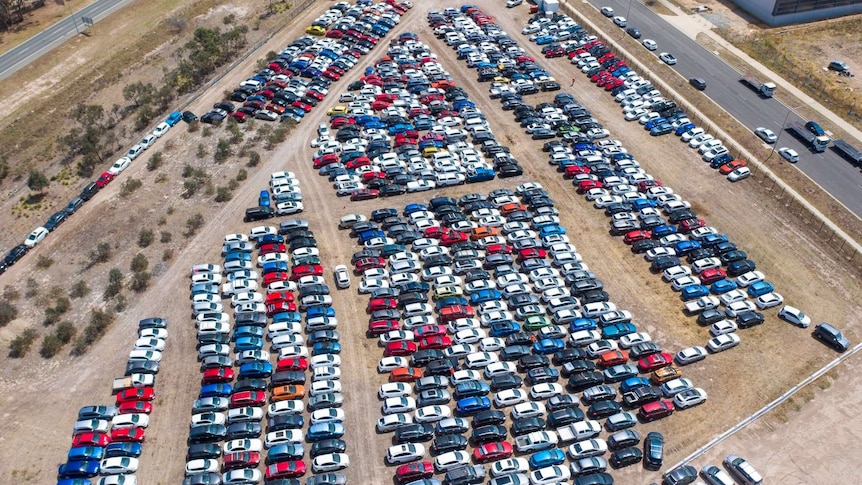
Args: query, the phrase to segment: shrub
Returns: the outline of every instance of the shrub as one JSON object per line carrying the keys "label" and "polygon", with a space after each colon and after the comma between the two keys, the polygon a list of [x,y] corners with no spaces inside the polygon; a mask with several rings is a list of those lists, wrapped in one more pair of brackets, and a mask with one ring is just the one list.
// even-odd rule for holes
{"label": "shrub", "polygon": [[172,233],[167,231],[161,231],[160,234],[160,242],[163,243],[167,243],[171,241],[172,237]]}
{"label": "shrub", "polygon": [[89,294],[91,290],[90,289],[85,280],[80,280],[73,285],[69,293],[70,297],[75,298],[81,298]]}
{"label": "shrub", "polygon": [[138,244],[140,248],[145,248],[152,244],[154,237],[154,231],[151,229],[142,229],[139,234]]}
{"label": "shrub", "polygon": [[115,317],[114,313],[105,310],[97,309],[92,309],[90,321],[84,329],[83,334],[76,339],[72,353],[75,355],[83,355],[88,350],[89,346],[99,340],[113,322]]}
{"label": "shrub", "polygon": [[247,171],[244,169],[240,169],[237,174],[235,178],[236,181],[243,181],[247,179],[247,175],[248,175]]}
{"label": "shrub", "polygon": [[123,281],[124,277],[123,273],[117,268],[112,268],[109,273],[109,280],[108,284],[105,289],[104,294],[104,299],[107,300],[119,294],[122,288]]}
{"label": "shrub", "polygon": [[207,156],[207,152],[206,148],[204,144],[199,144],[197,148],[196,156],[199,158],[203,158]]}
{"label": "shrub", "polygon": [[48,307],[44,309],[45,316],[44,325],[48,326],[54,324],[65,313],[71,309],[71,301],[66,297],[64,296],[57,299],[53,307]]}
{"label": "shrub", "polygon": [[0,301],[0,327],[6,326],[12,321],[16,319],[18,315],[18,309],[8,301]]}
{"label": "shrub", "polygon": [[36,264],[37,268],[42,269],[46,269],[50,267],[54,262],[54,260],[48,256],[44,255],[45,254],[41,254],[37,257]]}
{"label": "shrub", "polygon": [[186,237],[191,237],[203,226],[204,222],[204,218],[201,213],[197,213],[192,216],[186,221],[186,226],[187,230],[185,234]]}
{"label": "shrub", "polygon": [[26,280],[26,285],[25,298],[32,298],[39,294],[39,290],[40,290],[38,282],[32,277]]}
{"label": "shrub", "polygon": [[219,186],[216,191],[215,202],[219,203],[224,202],[231,200],[233,195],[231,191],[228,187]]}
{"label": "shrub", "polygon": [[162,163],[163,157],[162,152],[157,152],[152,154],[147,163],[146,167],[148,171],[154,171],[160,167]]}
{"label": "shrub", "polygon": [[10,349],[9,356],[12,358],[20,358],[26,355],[38,335],[35,329],[31,328],[28,328],[10,342]]}
{"label": "shrub", "polygon": [[111,256],[111,249],[109,243],[103,242],[98,244],[96,248],[89,253],[90,266],[101,263],[104,263],[110,260]]}
{"label": "shrub", "polygon": [[233,151],[229,140],[222,139],[218,141],[214,155],[214,158],[217,163],[225,162],[233,153]]}
{"label": "shrub", "polygon": [[138,292],[143,292],[148,288],[151,277],[151,273],[143,271],[133,273],[130,283],[130,287],[133,291]]}
{"label": "shrub", "polygon": [[163,251],[162,260],[163,261],[168,261],[172,259],[174,254],[174,252],[173,248],[167,248]]}
{"label": "shrub", "polygon": [[120,198],[125,198],[129,196],[142,186],[143,182],[139,179],[133,178],[129,178],[122,183],[119,194]]}
{"label": "shrub", "polygon": [[6,286],[3,291],[3,297],[8,301],[12,301],[16,300],[20,298],[20,293],[16,287],[10,286]]}
{"label": "shrub", "polygon": [[131,263],[131,270],[134,272],[138,272],[145,271],[148,267],[148,261],[146,257],[141,253],[137,253],[134,257]]}
{"label": "shrub", "polygon": [[254,167],[258,165],[260,163],[261,159],[261,158],[260,154],[256,151],[253,150],[248,152],[248,161],[247,165],[250,167]]}
{"label": "shrub", "polygon": [[43,337],[42,344],[39,352],[41,357],[47,359],[51,358],[57,354],[62,348],[63,344],[57,336],[53,334],[48,334]]}

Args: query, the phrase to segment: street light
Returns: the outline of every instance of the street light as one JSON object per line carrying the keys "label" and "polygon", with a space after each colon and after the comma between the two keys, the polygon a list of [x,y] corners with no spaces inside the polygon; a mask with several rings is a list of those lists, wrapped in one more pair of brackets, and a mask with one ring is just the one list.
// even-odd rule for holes
{"label": "street light", "polygon": [[771,151],[767,158],[763,162],[764,164],[769,161],[769,160],[775,152],[780,140],[780,138],[784,131],[785,131],[786,125],[790,115],[796,110],[801,108],[806,105],[802,105],[792,108],[788,108],[788,110],[783,121],[775,142],[772,146]]}
{"label": "street light", "polygon": [[66,9],[70,12],[70,16],[73,21],[76,31],[77,35],[81,33],[77,24],[74,13],[69,5],[68,1],[64,1],[63,4],[68,8]]}
{"label": "street light", "polygon": [[[629,18],[633,0],[629,0],[628,7],[627,9],[625,19],[626,17],[626,25],[628,25]],[[622,28],[623,32],[620,38],[621,39],[625,38],[626,32],[626,28]]]}

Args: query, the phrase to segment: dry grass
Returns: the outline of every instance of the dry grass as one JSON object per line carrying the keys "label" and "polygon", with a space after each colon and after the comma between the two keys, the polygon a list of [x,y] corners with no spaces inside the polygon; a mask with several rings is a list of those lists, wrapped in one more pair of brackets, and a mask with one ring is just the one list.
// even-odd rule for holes
{"label": "dry grass", "polygon": [[643,3],[656,13],[660,15],[671,16],[676,16],[676,13],[671,10],[663,4],[657,0],[647,0]]}

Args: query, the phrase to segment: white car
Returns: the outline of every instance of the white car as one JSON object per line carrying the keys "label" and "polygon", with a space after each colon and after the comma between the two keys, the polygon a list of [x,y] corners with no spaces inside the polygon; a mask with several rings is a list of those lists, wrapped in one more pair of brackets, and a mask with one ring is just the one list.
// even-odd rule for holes
{"label": "white car", "polygon": [[562,394],[564,390],[561,384],[555,383],[541,383],[531,387],[529,393],[532,400],[544,400],[556,395]]}
{"label": "white car", "polygon": [[137,158],[144,151],[144,147],[140,144],[136,144],[132,148],[131,147],[127,153],[126,157],[127,157],[131,160],[133,160]]}
{"label": "white car", "polygon": [[738,301],[726,306],[725,309],[726,314],[730,317],[736,317],[741,314],[747,312],[755,310],[755,304],[750,301],[745,300],[743,301]]}
{"label": "white car", "polygon": [[533,471],[530,475],[530,481],[531,485],[549,485],[563,482],[564,484],[571,477],[571,473],[568,468],[564,466],[555,465]]}
{"label": "white car", "polygon": [[303,212],[304,208],[303,203],[298,201],[287,201],[276,204],[276,213],[279,215],[287,215],[299,213]]}
{"label": "white car", "polygon": [[414,413],[415,422],[420,423],[427,423],[436,422],[451,417],[452,413],[450,407],[435,405],[430,406],[425,406],[416,410]]}
{"label": "white car", "polygon": [[229,485],[255,484],[260,482],[262,478],[262,474],[259,470],[251,468],[244,468],[242,469],[238,469],[227,472],[222,475],[223,480],[222,484]]}
{"label": "white car", "polygon": [[392,432],[400,426],[413,423],[413,416],[407,413],[395,413],[397,414],[386,415],[377,420],[376,428],[378,432]]}
{"label": "white car", "polygon": [[686,378],[677,378],[666,382],[661,385],[661,390],[665,397],[672,397],[681,392],[687,389],[693,388],[693,384],[692,381]]}
{"label": "white car", "polygon": [[235,439],[224,443],[223,448],[224,454],[240,452],[260,452],[264,443],[259,439]]}
{"label": "white car", "polygon": [[758,308],[762,310],[774,307],[783,304],[783,298],[780,294],[775,292],[771,292],[760,296],[755,299],[755,303]]}
{"label": "white car", "polygon": [[350,280],[349,273],[345,265],[337,265],[334,270],[334,275],[336,282],[336,286],[340,289],[344,289],[350,287]]}
{"label": "white car", "polygon": [[[496,337],[487,337],[482,339],[479,345],[479,350],[487,352],[493,352],[501,350],[505,346],[505,342],[503,339]],[[486,367],[487,372],[488,367]]]}
{"label": "white car", "polygon": [[735,322],[727,319],[723,319],[711,325],[709,332],[714,337],[730,333],[735,332],[738,328]]}
{"label": "white car", "polygon": [[511,362],[494,362],[485,367],[484,372],[485,377],[489,379],[493,378],[494,376],[506,374],[514,374],[517,369],[515,364]]}
{"label": "white car", "polygon": [[512,406],[527,401],[527,393],[519,389],[506,389],[497,393],[494,398],[494,405],[498,408]]}
{"label": "white car", "polygon": [[776,142],[778,137],[773,131],[767,128],[763,127],[759,127],[755,129],[755,134],[765,142],[771,144]]}
{"label": "white car", "polygon": [[127,157],[121,157],[109,168],[108,172],[112,173],[112,174],[116,175],[120,173],[126,169],[130,164],[132,160]]}
{"label": "white car", "polygon": [[707,347],[710,352],[715,353],[723,351],[736,346],[740,343],[740,337],[735,333],[730,333],[715,337],[709,340],[707,344]]}
{"label": "white car", "polygon": [[624,17],[620,16],[617,16],[613,17],[613,23],[618,26],[622,28],[626,27],[627,23],[627,19]]}
{"label": "white car", "polygon": [[682,291],[685,287],[695,285],[700,285],[701,283],[700,279],[696,276],[690,275],[692,276],[683,276],[673,280],[672,287],[674,291]]}
{"label": "white car", "polygon": [[135,473],[138,468],[139,462],[137,458],[122,456],[124,457],[113,457],[102,460],[100,467],[100,472],[104,475],[122,475]]}
{"label": "white car", "polygon": [[464,451],[450,451],[437,456],[434,461],[434,467],[437,472],[443,472],[470,463],[470,455]]}
{"label": "white car", "polygon": [[569,446],[568,451],[569,456],[574,460],[604,455],[608,450],[606,441],[598,438],[577,442]]}
{"label": "white car", "polygon": [[750,177],[751,173],[750,169],[747,167],[739,167],[731,172],[727,175],[727,179],[732,182],[739,181]]}
{"label": "white car", "polygon": [[706,350],[702,347],[698,346],[691,346],[678,351],[675,357],[676,362],[681,365],[688,365],[704,359],[707,354]]}
{"label": "white car", "polygon": [[301,430],[295,429],[286,429],[267,433],[264,442],[266,448],[268,449],[279,444],[286,443],[301,443],[303,440],[303,434]]}
{"label": "white car", "polygon": [[794,306],[786,305],[779,310],[778,315],[779,318],[793,325],[803,328],[808,328],[812,319]]}
{"label": "white car", "polygon": [[185,470],[186,475],[194,475],[208,473],[215,473],[219,471],[220,467],[218,461],[213,459],[195,459],[186,463]]}
{"label": "white car", "polygon": [[389,356],[381,359],[378,364],[377,369],[379,373],[386,373],[390,372],[395,369],[401,367],[409,367],[409,361],[405,357],[395,356]]}
{"label": "white car", "polygon": [[331,472],[346,469],[350,464],[348,455],[344,453],[331,453],[329,454],[322,455],[315,457],[312,461],[312,471],[315,473]]}
{"label": "white car", "polygon": [[783,158],[792,163],[795,163],[799,161],[799,157],[798,153],[794,150],[787,147],[782,147],[777,151]]}
{"label": "white car", "polygon": [[655,51],[657,48],[657,44],[654,40],[650,39],[645,39],[640,43],[647,49],[651,51]]}
{"label": "white car", "polygon": [[664,52],[663,52],[659,54],[659,58],[668,65],[674,65],[677,63],[677,59],[672,54]]}
{"label": "white car", "polygon": [[752,284],[759,281],[763,281],[765,277],[763,273],[759,271],[751,271],[739,276],[736,281],[739,286],[744,287],[750,286]]}
{"label": "white car", "polygon": [[398,464],[410,462],[422,459],[425,455],[425,446],[419,443],[408,443],[389,447],[387,451],[386,458],[387,462],[391,464]]}
{"label": "white car", "polygon": [[707,394],[702,388],[693,388],[682,391],[673,397],[673,402],[676,409],[684,409],[698,405],[704,402],[707,398]]}
{"label": "white car", "polygon": [[142,413],[131,413],[129,414],[121,414],[114,417],[111,423],[113,429],[132,428],[134,427],[147,428],[149,423],[149,415]]}
{"label": "white car", "polygon": [[156,126],[152,132],[152,135],[159,138],[169,131],[171,127],[171,125],[165,122],[161,122]]}
{"label": "white car", "polygon": [[25,240],[24,245],[30,248],[34,247],[44,239],[48,235],[49,231],[45,228],[40,226],[31,232]]}
{"label": "white car", "polygon": [[390,414],[406,412],[413,412],[416,408],[416,402],[414,398],[410,397],[393,397],[385,399],[382,408],[383,414]]}

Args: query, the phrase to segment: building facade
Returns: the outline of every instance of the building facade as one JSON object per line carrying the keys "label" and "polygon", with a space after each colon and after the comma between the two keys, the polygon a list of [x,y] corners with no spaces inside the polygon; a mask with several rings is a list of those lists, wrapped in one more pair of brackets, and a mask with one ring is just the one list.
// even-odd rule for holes
{"label": "building facade", "polygon": [[778,26],[802,23],[862,13],[862,0],[731,0],[738,6],[770,26]]}

